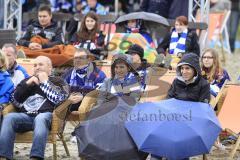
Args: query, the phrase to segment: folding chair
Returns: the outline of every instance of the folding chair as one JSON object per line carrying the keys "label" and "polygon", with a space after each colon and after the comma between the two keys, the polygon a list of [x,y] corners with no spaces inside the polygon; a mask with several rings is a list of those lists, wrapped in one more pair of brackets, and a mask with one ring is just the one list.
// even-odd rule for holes
{"label": "folding chair", "polygon": [[[57,135],[62,142],[67,155],[68,156],[70,156],[70,154],[66,143],[64,139],[62,125],[60,125],[64,122],[57,116],[56,112],[59,112],[59,110],[63,110],[67,106],[69,105],[69,101],[66,101],[61,104],[54,110],[52,120],[51,129],[49,133],[48,140],[47,142],[53,144],[53,159],[56,160],[57,158],[57,148],[56,150],[57,137]],[[32,139],[33,133],[32,131],[27,131],[29,132],[19,133],[16,134],[15,143],[32,143]],[[14,106],[10,104],[3,110],[3,116],[4,116],[11,112],[15,112],[16,111]],[[66,112],[62,112],[62,114],[66,114]]]}
{"label": "folding chair", "polygon": [[223,128],[225,128],[225,130],[236,137],[237,137],[237,141],[233,147],[230,154],[230,158],[233,159],[236,152],[239,147],[240,143],[240,136],[237,134],[235,133],[239,133],[240,129],[239,120],[240,122],[239,116],[240,110],[239,106],[240,102],[240,85],[234,84],[227,84],[225,88],[227,90],[225,96],[226,94],[225,98],[223,95],[222,102],[224,102],[220,105],[220,109],[218,113],[218,117]]}

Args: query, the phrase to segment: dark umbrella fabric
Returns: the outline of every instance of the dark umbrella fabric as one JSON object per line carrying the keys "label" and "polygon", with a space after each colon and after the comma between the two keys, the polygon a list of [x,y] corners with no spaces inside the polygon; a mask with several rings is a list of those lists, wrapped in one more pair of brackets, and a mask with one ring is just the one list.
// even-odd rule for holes
{"label": "dark umbrella fabric", "polygon": [[86,158],[88,160],[143,160],[146,158],[146,154],[138,151],[136,146],[124,126],[125,118],[126,120],[127,115],[131,111],[132,107],[129,103],[133,105],[135,101],[129,97],[125,98],[124,101],[120,98],[114,98],[110,101],[94,109],[89,113],[88,120],[82,123],[75,129],[75,133],[77,138],[78,144],[79,156]]}
{"label": "dark umbrella fabric", "polygon": [[159,15],[153,13],[143,12],[134,12],[124,15],[120,16],[115,22],[115,23],[119,23],[124,22],[130,20],[136,19],[140,19],[142,20],[154,22],[165,25],[166,26],[170,26],[168,20],[165,18]]}
{"label": "dark umbrella fabric", "polygon": [[157,156],[166,157],[169,159],[174,160],[180,159],[197,155],[208,153],[218,136],[221,130],[219,122],[212,108],[209,104],[199,102],[195,102],[185,101],[173,99],[169,99],[158,102],[152,103],[150,102],[139,104],[132,110],[128,117],[126,121],[126,127],[138,147],[139,150],[150,153]]}

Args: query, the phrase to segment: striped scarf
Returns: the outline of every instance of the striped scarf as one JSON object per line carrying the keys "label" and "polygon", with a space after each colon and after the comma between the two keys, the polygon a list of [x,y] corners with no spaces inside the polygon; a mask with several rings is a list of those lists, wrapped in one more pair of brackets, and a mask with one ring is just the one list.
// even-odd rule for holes
{"label": "striped scarf", "polygon": [[97,48],[95,43],[90,40],[86,40],[85,42],[81,42],[75,45],[74,46],[74,47],[80,49],[78,48],[83,48],[87,49],[91,51],[91,50],[95,50]]}
{"label": "striped scarf", "polygon": [[176,54],[180,53],[184,53],[186,49],[186,45],[185,44],[187,36],[188,30],[189,29],[185,29],[181,34],[180,38],[179,39],[178,34],[175,29],[172,32],[170,44],[169,51],[170,54],[178,55]]}
{"label": "striped scarf", "polygon": [[141,85],[139,81],[132,73],[128,73],[123,80],[121,80],[116,77],[112,80],[111,88],[110,89],[110,93],[114,95],[121,96],[125,95],[123,94],[128,94],[132,92],[140,92],[141,90]]}
{"label": "striped scarf", "polygon": [[[71,92],[77,92],[87,90],[92,90],[99,87],[101,85],[100,81],[99,83],[96,81],[99,75],[98,71],[91,62],[89,65],[84,67],[80,69],[73,69],[73,71],[72,71],[69,84],[71,89]],[[84,94],[83,92],[82,94]]]}

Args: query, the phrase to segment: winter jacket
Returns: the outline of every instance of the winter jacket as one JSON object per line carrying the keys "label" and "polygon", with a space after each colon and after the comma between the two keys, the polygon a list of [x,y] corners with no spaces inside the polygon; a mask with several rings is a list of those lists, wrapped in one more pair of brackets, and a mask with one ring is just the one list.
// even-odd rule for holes
{"label": "winter jacket", "polygon": [[168,18],[169,9],[171,5],[171,0],[143,0],[141,6],[141,10],[147,12],[154,13],[162,16],[166,18]]}
{"label": "winter jacket", "polygon": [[66,99],[68,98],[69,94],[69,90],[68,86],[64,81],[63,79],[55,77],[49,77],[49,80],[43,83],[40,83],[40,85],[36,85],[36,84],[29,85],[26,83],[29,78],[26,79],[21,82],[17,87],[14,93],[13,100],[13,104],[19,112],[27,113],[28,114],[33,115],[37,115],[38,113],[49,112],[53,112],[53,111],[57,106],[58,105]]}
{"label": "winter jacket", "polygon": [[121,81],[117,78],[116,77],[112,79],[106,79],[103,84],[100,88],[100,91],[97,102],[98,105],[102,104],[111,100],[113,97],[118,96],[120,97],[124,95],[127,95],[133,97],[137,102],[140,98],[141,94],[141,83],[137,77],[132,74],[134,73],[128,73],[125,77],[123,81]]}
{"label": "winter jacket", "polygon": [[83,40],[79,39],[77,33],[74,33],[70,41],[70,43],[74,45],[77,48],[83,48],[87,49],[92,52],[94,50],[95,50],[100,47],[103,47],[105,38],[105,35],[101,32],[103,31],[99,32],[100,33],[96,34],[96,38],[95,41],[87,40]]}
{"label": "winter jacket", "polygon": [[63,77],[65,80],[70,86],[70,91],[73,92],[81,92],[82,95],[84,95],[93,90],[99,87],[103,82],[106,77],[105,73],[98,68],[96,67],[94,67],[93,71],[90,71],[90,67],[88,66],[85,67],[81,69],[71,69],[64,74]]}
{"label": "winter jacket", "polygon": [[[186,44],[186,53],[192,52],[193,53],[198,54],[196,55],[200,56],[200,48],[198,42],[198,38],[197,34],[193,31],[189,30],[187,36],[185,46]],[[159,54],[162,53],[166,53],[167,49],[169,49],[170,44],[171,40],[171,34],[173,33],[168,33],[164,38],[163,40],[159,45],[157,49],[157,51]]]}
{"label": "winter jacket", "polygon": [[[171,1],[171,5],[170,6],[172,7],[169,7],[168,16],[167,18],[170,19],[175,19],[179,16],[183,16],[188,17],[188,12],[189,0],[168,0],[166,1]],[[193,14],[195,15],[195,11]],[[194,1],[193,3],[195,3]]]}
{"label": "winter jacket", "polygon": [[26,32],[22,38],[18,41],[18,45],[28,47],[30,43],[31,38],[35,36],[41,36],[41,37],[49,40],[49,42],[45,44],[42,45],[42,48],[50,48],[56,45],[62,44],[63,43],[62,38],[63,37],[61,29],[57,27],[57,23],[54,21],[52,21],[50,25],[45,28],[42,27],[38,21],[34,21],[27,29]]}
{"label": "winter jacket", "polygon": [[[208,103],[210,100],[210,87],[208,82],[201,75],[201,71],[199,63],[199,58],[196,54],[192,53],[189,53],[184,55],[178,64],[177,69],[177,77],[173,82],[168,92],[168,98],[175,98],[177,99],[190,101],[203,102]],[[193,82],[186,84],[183,79],[180,70],[181,66],[185,64],[191,66],[195,71],[196,73],[194,77]]]}
{"label": "winter jacket", "polygon": [[8,103],[10,100],[11,93],[12,93],[14,89],[14,85],[9,74],[8,73],[4,71],[0,71],[0,105],[3,104]]}

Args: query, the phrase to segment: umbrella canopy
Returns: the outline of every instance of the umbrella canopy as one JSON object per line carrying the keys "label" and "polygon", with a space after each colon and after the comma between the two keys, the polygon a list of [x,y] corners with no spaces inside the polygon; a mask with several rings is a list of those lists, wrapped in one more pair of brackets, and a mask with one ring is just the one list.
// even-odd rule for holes
{"label": "umbrella canopy", "polygon": [[143,12],[134,12],[124,15],[120,16],[115,22],[115,23],[119,23],[124,22],[130,20],[136,19],[140,19],[148,21],[150,21],[165,25],[165,26],[169,26],[169,23],[167,19],[159,15],[153,13]]}
{"label": "umbrella canopy", "polygon": [[154,103],[150,102],[139,104],[132,110],[127,120],[125,125],[130,134],[140,150],[146,152],[159,156],[166,157],[170,159],[180,159],[206,153],[210,153],[209,152],[211,148],[218,136],[221,130],[221,128],[213,110],[210,105],[205,103],[185,101],[173,99],[163,100],[164,101]]}
{"label": "umbrella canopy", "polygon": [[[131,104],[125,102],[120,98],[115,98],[109,102],[103,104],[103,105],[99,106],[91,112],[89,113],[88,120],[80,124],[75,130],[76,136],[77,136],[78,144],[79,155],[89,160],[125,160],[129,159],[134,160],[143,160],[146,158],[146,154],[138,151],[137,147],[129,135],[127,131],[124,126],[126,115],[130,112],[131,108]],[[127,102],[134,100],[129,97],[130,100],[127,99]]]}

